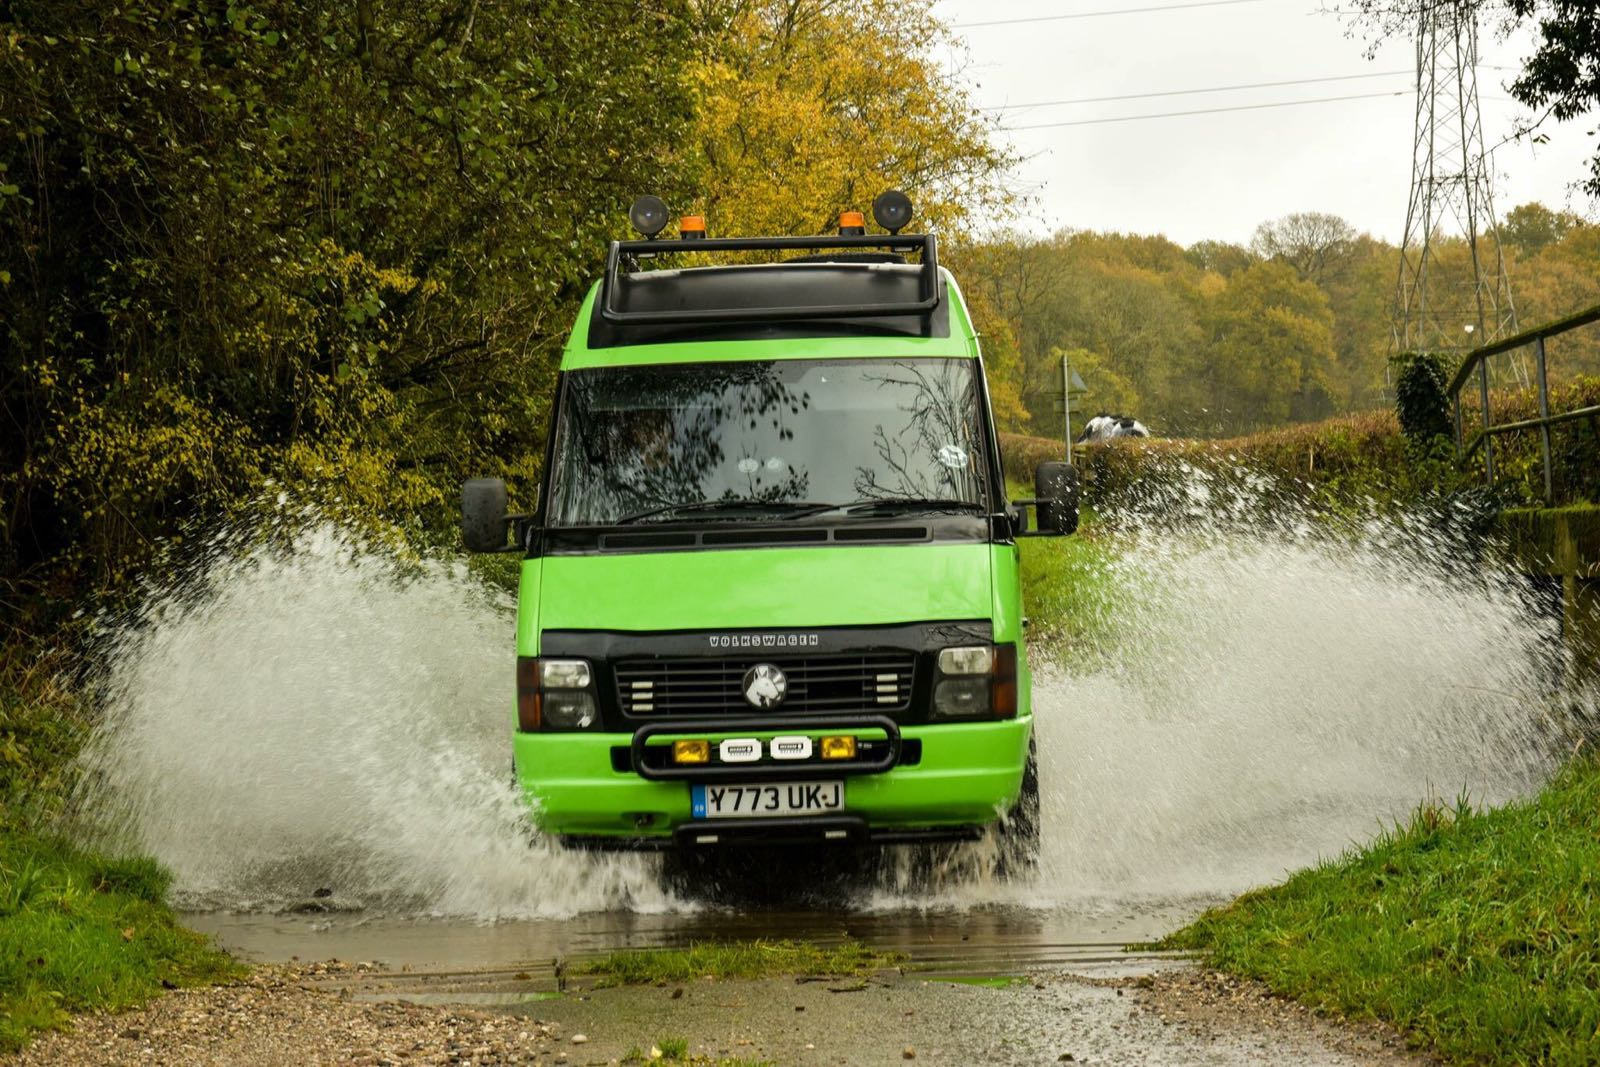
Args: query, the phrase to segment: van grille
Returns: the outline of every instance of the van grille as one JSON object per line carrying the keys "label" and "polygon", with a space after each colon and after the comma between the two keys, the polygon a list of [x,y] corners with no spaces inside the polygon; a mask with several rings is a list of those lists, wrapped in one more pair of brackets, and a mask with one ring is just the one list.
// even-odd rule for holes
{"label": "van grille", "polygon": [[756,711],[743,697],[743,680],[747,671],[758,663],[771,663],[781,668],[787,679],[786,697],[773,714],[822,713],[838,711],[891,713],[908,709],[911,701],[916,658],[913,652],[890,651],[799,657],[719,659],[692,658],[621,661],[614,666],[619,706],[627,716],[750,714]]}

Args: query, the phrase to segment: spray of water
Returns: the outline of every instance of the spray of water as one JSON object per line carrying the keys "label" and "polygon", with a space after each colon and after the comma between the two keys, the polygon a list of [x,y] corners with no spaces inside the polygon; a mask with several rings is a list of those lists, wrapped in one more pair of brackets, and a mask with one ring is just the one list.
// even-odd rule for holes
{"label": "spray of water", "polygon": [[[1259,884],[1365,837],[1430,796],[1499,801],[1532,787],[1545,771],[1546,633],[1532,621],[1515,584],[1490,581],[1443,551],[1395,551],[1390,543],[1428,544],[1420,530],[1378,523],[1363,537],[1328,540],[1296,518],[1264,530],[1258,520],[1172,529],[1138,524],[1116,536],[1116,551],[1088,578],[1108,639],[1099,655],[1081,649],[1035,671],[1045,844],[1036,876],[1016,883],[995,879],[992,841],[947,853],[934,868],[897,854],[862,905],[889,908],[1015,903],[1044,906],[1133,897],[1211,896]],[[87,754],[81,809],[95,833],[154,854],[175,871],[181,902],[193,907],[278,908],[301,904],[326,886],[334,903],[400,913],[479,917],[556,916],[597,909],[659,910],[687,906],[664,891],[652,860],[566,853],[534,836],[509,782],[508,685],[513,606],[454,562],[406,563],[315,520],[287,540],[215,558],[204,578],[152,597],[150,609],[112,641],[101,689],[106,717]]]}
{"label": "spray of water", "polygon": [[526,812],[511,786],[508,741],[514,606],[454,563],[404,561],[325,522],[311,521],[293,534],[240,553],[216,553],[207,570],[154,596],[146,612],[111,639],[99,692],[106,715],[87,751],[79,806],[93,834],[155,855],[175,873],[178,903],[193,908],[357,907],[452,916],[558,916],[594,909],[654,910],[673,906],[646,858],[572,855],[528,833]]}

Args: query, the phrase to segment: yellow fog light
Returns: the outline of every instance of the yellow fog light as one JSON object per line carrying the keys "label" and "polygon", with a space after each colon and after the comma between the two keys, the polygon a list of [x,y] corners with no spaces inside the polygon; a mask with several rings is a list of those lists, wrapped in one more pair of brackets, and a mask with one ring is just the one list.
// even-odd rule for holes
{"label": "yellow fog light", "polygon": [[827,760],[852,759],[857,755],[857,739],[853,736],[828,736],[820,738],[820,754],[822,759]]}
{"label": "yellow fog light", "polygon": [[710,754],[710,743],[705,740],[679,740],[674,742],[672,748],[674,762],[683,764],[708,763]]}

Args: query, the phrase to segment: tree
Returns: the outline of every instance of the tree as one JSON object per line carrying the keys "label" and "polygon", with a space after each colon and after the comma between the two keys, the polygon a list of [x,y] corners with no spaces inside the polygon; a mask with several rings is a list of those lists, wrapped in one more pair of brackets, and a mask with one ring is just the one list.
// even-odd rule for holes
{"label": "tree", "polygon": [[1142,400],[1135,383],[1110,367],[1105,357],[1082,347],[1068,350],[1055,349],[1050,354],[1059,367],[1061,358],[1065,355],[1072,371],[1082,378],[1087,388],[1082,394],[1073,398],[1074,414],[1078,424],[1099,412],[1114,413],[1128,413],[1141,411]]}
{"label": "tree", "polygon": [[272,484],[289,484],[326,507],[423,531],[448,529],[455,483],[466,473],[505,474],[525,500],[539,455],[555,348],[630,199],[640,188],[682,188],[675,156],[693,114],[686,72],[697,32],[677,0],[630,5],[472,0],[421,5],[384,0],[332,6],[303,0],[124,0],[17,0],[0,7],[0,413],[0,584],[68,592],[115,583],[182,522],[242,509]]}
{"label": "tree", "polygon": [[1248,248],[1228,242],[1213,240],[1201,240],[1191,245],[1186,252],[1189,261],[1203,270],[1214,272],[1226,278],[1256,262],[1256,257]]}
{"label": "tree", "polygon": [[1519,257],[1530,257],[1561,241],[1572,231],[1587,224],[1582,218],[1571,213],[1554,211],[1538,203],[1528,203],[1513,208],[1499,225],[1500,238],[1507,247],[1515,251]]}
{"label": "tree", "polygon": [[1216,432],[1243,433],[1288,422],[1324,417],[1336,410],[1340,397],[1330,309],[1325,296],[1311,283],[1299,279],[1288,265],[1271,261],[1258,264],[1233,277],[1225,291],[1205,308],[1202,323],[1207,335],[1205,366],[1201,376]]}
{"label": "tree", "polygon": [[1320,283],[1326,271],[1337,269],[1351,252],[1355,244],[1357,232],[1346,220],[1334,215],[1315,212],[1290,214],[1274,221],[1261,223],[1251,241],[1251,250],[1260,258],[1282,260],[1292,266],[1302,279]]}
{"label": "tree", "polygon": [[842,209],[865,209],[879,192],[899,187],[912,198],[917,214],[913,227],[956,235],[977,219],[1005,218],[1014,201],[1005,180],[1016,157],[990,140],[996,126],[975,109],[968,86],[942,66],[934,51],[952,43],[947,30],[931,13],[932,0],[698,0],[699,14],[714,30],[689,74],[698,98],[697,116],[685,153],[703,192],[693,206],[702,209],[713,232],[724,234],[816,234],[832,232]]}

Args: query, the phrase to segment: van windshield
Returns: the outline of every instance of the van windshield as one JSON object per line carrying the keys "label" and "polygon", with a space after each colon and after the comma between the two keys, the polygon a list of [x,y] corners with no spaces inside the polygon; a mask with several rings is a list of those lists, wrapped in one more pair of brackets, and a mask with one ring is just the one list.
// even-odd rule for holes
{"label": "van windshield", "polygon": [[847,509],[885,511],[924,509],[985,510],[987,464],[975,364],[971,359],[801,360],[592,368],[568,372],[556,431],[547,522],[553,526],[606,525],[672,521],[747,521],[754,518],[792,518]]}

